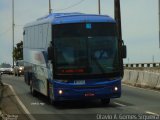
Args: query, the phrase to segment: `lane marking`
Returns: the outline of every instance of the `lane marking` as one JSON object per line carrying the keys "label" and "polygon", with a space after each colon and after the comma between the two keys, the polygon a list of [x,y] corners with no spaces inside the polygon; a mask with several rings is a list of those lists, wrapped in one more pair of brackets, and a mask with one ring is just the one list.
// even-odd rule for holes
{"label": "lane marking", "polygon": [[36,120],[31,114],[29,111],[22,102],[19,98],[11,85],[4,83],[4,84],[9,86],[9,87],[13,93],[15,97],[19,104],[25,112],[29,118],[31,120]]}
{"label": "lane marking", "polygon": [[114,102],[113,103],[122,107],[125,107],[126,105],[120,103]]}
{"label": "lane marking", "polygon": [[154,90],[148,88],[146,89],[147,88],[142,88],[138,87],[125,84],[123,84],[121,85],[127,86],[132,88],[136,88],[146,90],[158,93],[160,94],[160,91]]}
{"label": "lane marking", "polygon": [[159,116],[159,114],[153,112],[147,111],[145,112],[148,114],[155,115]]}

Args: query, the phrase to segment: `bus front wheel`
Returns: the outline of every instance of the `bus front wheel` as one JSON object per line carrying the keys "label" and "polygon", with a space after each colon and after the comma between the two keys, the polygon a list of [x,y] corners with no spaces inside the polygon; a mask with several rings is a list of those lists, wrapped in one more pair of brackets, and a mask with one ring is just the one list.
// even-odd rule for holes
{"label": "bus front wheel", "polygon": [[60,103],[60,101],[58,101],[54,100],[52,95],[50,93],[49,95],[49,102],[51,105],[58,106]]}
{"label": "bus front wheel", "polygon": [[108,105],[110,102],[110,98],[106,98],[108,99],[101,99],[101,103],[104,105]]}

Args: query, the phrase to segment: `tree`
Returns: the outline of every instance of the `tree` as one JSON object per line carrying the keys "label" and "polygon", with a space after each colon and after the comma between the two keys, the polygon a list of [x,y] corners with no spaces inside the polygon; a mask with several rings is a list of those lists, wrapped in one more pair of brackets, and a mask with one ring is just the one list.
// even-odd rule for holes
{"label": "tree", "polygon": [[21,41],[15,45],[17,46],[15,48],[14,46],[13,54],[14,60],[17,61],[18,60],[22,60],[23,58],[23,42]]}

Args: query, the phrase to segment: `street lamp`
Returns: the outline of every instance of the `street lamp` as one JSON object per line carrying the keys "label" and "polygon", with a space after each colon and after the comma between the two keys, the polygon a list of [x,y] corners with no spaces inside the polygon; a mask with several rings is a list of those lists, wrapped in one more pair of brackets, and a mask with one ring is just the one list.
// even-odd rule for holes
{"label": "street lamp", "polygon": [[160,47],[160,0],[158,0],[159,13],[159,49]]}
{"label": "street lamp", "polygon": [[114,14],[116,22],[117,22],[118,32],[119,39],[122,40],[122,36],[121,23],[121,13],[120,0],[114,0]]}
{"label": "street lamp", "polygon": [[15,27],[14,20],[14,0],[12,0],[12,36],[13,44],[12,48],[13,46],[12,50],[12,54],[13,64],[13,68],[14,66],[14,58],[13,54],[14,50],[14,25]]}
{"label": "street lamp", "polygon": [[51,0],[49,0],[49,13],[50,15],[52,10],[51,7]]}
{"label": "street lamp", "polygon": [[98,0],[98,8],[99,16],[101,13],[101,5],[100,0]]}

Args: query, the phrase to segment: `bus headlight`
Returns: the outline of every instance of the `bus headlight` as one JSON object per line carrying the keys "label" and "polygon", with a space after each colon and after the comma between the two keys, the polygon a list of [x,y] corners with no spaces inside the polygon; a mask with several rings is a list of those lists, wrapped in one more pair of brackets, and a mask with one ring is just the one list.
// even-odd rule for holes
{"label": "bus headlight", "polygon": [[115,93],[116,92],[119,90],[117,86],[115,86],[114,89]]}
{"label": "bus headlight", "polygon": [[58,94],[61,95],[63,94],[63,90],[58,90]]}

